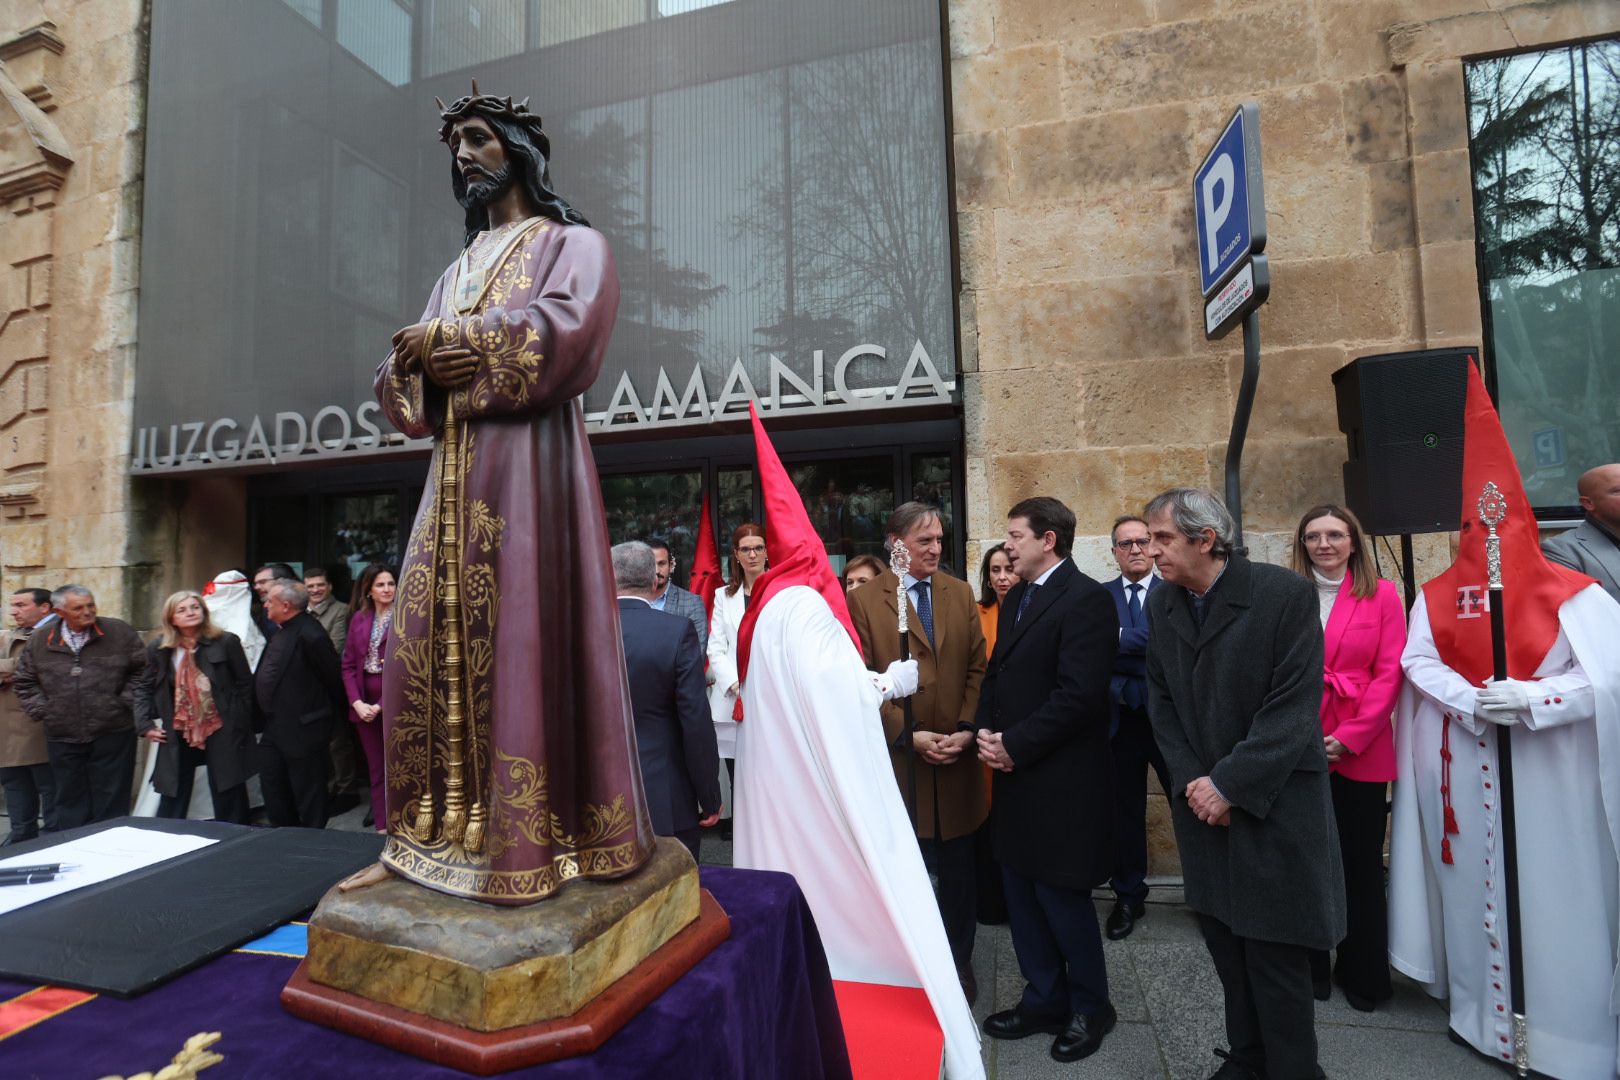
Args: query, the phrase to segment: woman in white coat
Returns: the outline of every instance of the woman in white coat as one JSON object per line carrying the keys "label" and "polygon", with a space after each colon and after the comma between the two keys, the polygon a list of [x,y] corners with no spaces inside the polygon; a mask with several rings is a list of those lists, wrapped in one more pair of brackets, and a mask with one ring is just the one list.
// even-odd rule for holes
{"label": "woman in white coat", "polygon": [[[709,630],[707,652],[712,684],[709,689],[711,715],[715,726],[719,753],[724,762],[729,783],[725,801],[729,809],[732,803],[731,792],[735,782],[737,715],[741,708],[736,647],[738,633],[754,583],[767,567],[765,532],[760,525],[746,521],[733,531],[729,580],[715,595]],[[730,817],[722,825],[722,839],[730,839]]]}

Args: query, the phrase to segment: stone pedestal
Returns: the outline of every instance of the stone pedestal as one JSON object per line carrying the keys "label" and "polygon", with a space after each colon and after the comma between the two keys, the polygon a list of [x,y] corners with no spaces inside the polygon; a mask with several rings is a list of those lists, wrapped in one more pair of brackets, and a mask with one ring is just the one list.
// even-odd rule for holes
{"label": "stone pedestal", "polygon": [[443,895],[398,878],[349,893],[328,892],[309,921],[307,956],[281,997],[293,1014],[472,1072],[487,1073],[591,1051],[729,935],[729,921],[710,896],[699,889],[696,864],[680,842],[662,837],[652,860],[633,876],[613,882],[576,881],[550,899],[521,907],[504,907]]}

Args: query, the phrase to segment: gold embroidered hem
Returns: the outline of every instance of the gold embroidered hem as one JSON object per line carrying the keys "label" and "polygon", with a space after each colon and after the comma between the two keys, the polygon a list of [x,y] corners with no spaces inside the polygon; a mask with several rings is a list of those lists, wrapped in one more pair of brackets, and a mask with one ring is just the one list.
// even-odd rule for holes
{"label": "gold embroidered hem", "polygon": [[380,859],[403,877],[444,893],[475,899],[515,902],[537,901],[549,897],[574,879],[606,880],[626,876],[646,861],[635,839],[609,847],[590,848],[555,856],[549,865],[532,869],[502,870],[457,864],[397,836],[390,836]]}

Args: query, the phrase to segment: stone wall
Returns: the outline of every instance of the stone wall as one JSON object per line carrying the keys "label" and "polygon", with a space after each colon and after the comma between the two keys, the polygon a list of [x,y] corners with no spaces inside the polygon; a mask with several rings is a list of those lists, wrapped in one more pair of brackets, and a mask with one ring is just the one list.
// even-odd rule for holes
{"label": "stone wall", "polygon": [[[1076,561],[1091,574],[1113,576],[1107,534],[1111,521],[1165,487],[1186,484],[1222,489],[1225,443],[1242,366],[1241,332],[1213,344],[1204,341],[1191,200],[1192,173],[1241,100],[1259,101],[1273,292],[1261,311],[1262,375],[1243,463],[1245,528],[1256,558],[1284,562],[1298,513],[1318,501],[1342,501],[1343,444],[1329,374],[1360,354],[1482,342],[1461,57],[1542,46],[1620,32],[1620,4],[1573,0],[1521,4],[1505,0],[1206,0],[952,0],[948,7],[962,293],[969,560],[1001,535],[1006,507],[1037,492],[1062,498],[1080,518]],[[1418,537],[1420,582],[1450,563],[1449,537]],[[1162,816],[1155,816],[1157,869],[1174,865]]]}
{"label": "stone wall", "polygon": [[143,0],[0,0],[0,589],[76,581],[94,589],[103,612],[150,622],[134,599],[143,573],[130,557],[130,540],[138,525],[126,471],[134,377],[146,57],[146,12]]}

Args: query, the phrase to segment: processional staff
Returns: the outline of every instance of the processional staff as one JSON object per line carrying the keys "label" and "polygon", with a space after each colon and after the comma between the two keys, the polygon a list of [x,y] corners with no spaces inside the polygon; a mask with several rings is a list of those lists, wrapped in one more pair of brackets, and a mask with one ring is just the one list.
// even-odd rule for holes
{"label": "processional staff", "polygon": [[[1503,877],[1506,899],[1509,985],[1514,1061],[1517,1074],[1522,1077],[1529,1073],[1529,1057],[1520,920],[1511,725],[1496,726],[1500,797]],[[1508,514],[1508,502],[1494,482],[1487,482],[1477,505],[1480,520],[1487,528],[1486,553],[1494,681],[1508,679],[1501,544],[1496,527]]]}
{"label": "processional staff", "polygon": [[[898,617],[899,657],[901,661],[909,661],[908,599],[905,584],[911,561],[909,551],[901,538],[896,537],[891,545],[889,565],[897,580],[896,593]],[[902,732],[894,745],[906,758],[907,800],[914,831],[918,830],[917,783],[917,771],[914,741],[916,726],[911,699],[907,696],[901,699],[903,719]]]}

